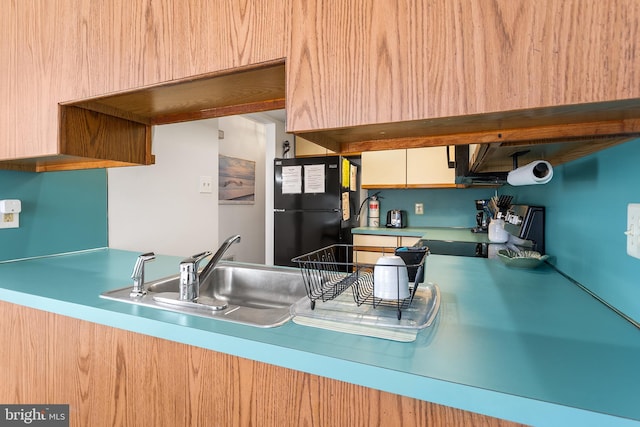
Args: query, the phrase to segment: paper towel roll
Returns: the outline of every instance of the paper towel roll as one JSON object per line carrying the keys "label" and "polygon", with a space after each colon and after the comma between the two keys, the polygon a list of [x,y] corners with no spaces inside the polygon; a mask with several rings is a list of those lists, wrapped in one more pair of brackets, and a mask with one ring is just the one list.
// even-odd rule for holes
{"label": "paper towel roll", "polygon": [[538,184],[546,184],[553,178],[553,168],[549,162],[542,160],[538,160],[516,169],[508,173],[507,178],[508,183],[513,186],[518,186]]}

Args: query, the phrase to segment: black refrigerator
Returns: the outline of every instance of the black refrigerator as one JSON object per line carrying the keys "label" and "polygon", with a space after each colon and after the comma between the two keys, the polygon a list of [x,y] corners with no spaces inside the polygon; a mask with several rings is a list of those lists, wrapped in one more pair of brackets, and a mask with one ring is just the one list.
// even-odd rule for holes
{"label": "black refrigerator", "polygon": [[274,170],[275,179],[274,192],[274,265],[293,266],[292,258],[314,251],[323,247],[339,243],[352,244],[351,228],[358,226],[356,217],[359,207],[359,196],[360,174],[359,162],[357,158],[349,159],[339,156],[285,159],[275,159]]}

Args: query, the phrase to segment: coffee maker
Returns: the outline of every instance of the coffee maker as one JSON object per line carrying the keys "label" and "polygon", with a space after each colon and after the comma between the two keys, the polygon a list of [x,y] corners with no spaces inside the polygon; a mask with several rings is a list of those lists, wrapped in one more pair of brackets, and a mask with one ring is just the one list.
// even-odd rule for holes
{"label": "coffee maker", "polygon": [[505,230],[514,236],[530,242],[533,250],[543,254],[545,253],[545,208],[542,206],[518,205],[511,205],[505,216]]}
{"label": "coffee maker", "polygon": [[478,211],[476,214],[476,227],[472,228],[472,232],[477,233],[488,233],[488,224],[490,220],[491,216],[490,212],[488,208],[488,200],[478,199],[480,200],[475,200],[476,210]]}

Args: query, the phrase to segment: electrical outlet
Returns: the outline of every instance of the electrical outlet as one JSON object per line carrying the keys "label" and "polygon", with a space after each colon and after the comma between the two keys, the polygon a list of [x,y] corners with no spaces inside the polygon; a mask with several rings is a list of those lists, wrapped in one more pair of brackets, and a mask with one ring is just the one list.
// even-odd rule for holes
{"label": "electrical outlet", "polygon": [[0,214],[0,229],[5,228],[18,228],[19,226],[19,214],[15,213],[2,213],[4,214]]}
{"label": "electrical outlet", "polygon": [[200,176],[199,185],[199,192],[202,193],[212,193],[213,191],[213,180],[212,176]]}
{"label": "electrical outlet", "polygon": [[418,215],[423,215],[424,213],[424,208],[423,203],[416,203],[415,206],[415,214]]}
{"label": "electrical outlet", "polygon": [[636,258],[640,258],[640,204],[636,203],[637,204],[628,204],[627,215],[627,230],[624,232],[627,236],[627,254]]}

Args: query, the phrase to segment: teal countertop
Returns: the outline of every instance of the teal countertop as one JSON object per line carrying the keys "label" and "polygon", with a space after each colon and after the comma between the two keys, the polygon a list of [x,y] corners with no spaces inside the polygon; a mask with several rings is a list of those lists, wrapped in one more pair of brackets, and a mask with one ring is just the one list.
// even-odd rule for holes
{"label": "teal countertop", "polygon": [[381,227],[360,227],[352,229],[352,234],[368,234],[383,235],[417,237],[434,240],[469,242],[484,243],[489,243],[488,237],[487,233],[473,233],[470,228],[434,227],[391,228]]}
{"label": "teal countertop", "polygon": [[[127,286],[137,253],[108,249],[97,249],[92,251],[19,261],[0,263],[0,299],[6,301],[110,326],[188,344],[479,413],[533,425],[578,425],[585,426],[640,425],[640,368],[640,331],[547,266],[534,270],[513,270],[492,259],[429,255],[426,280],[438,284],[442,293],[441,308],[434,324],[421,332],[414,343],[404,343],[310,328],[289,322],[281,327],[263,329],[116,302],[99,298],[101,292]],[[177,274],[180,258],[160,256],[147,266],[147,280]]]}

